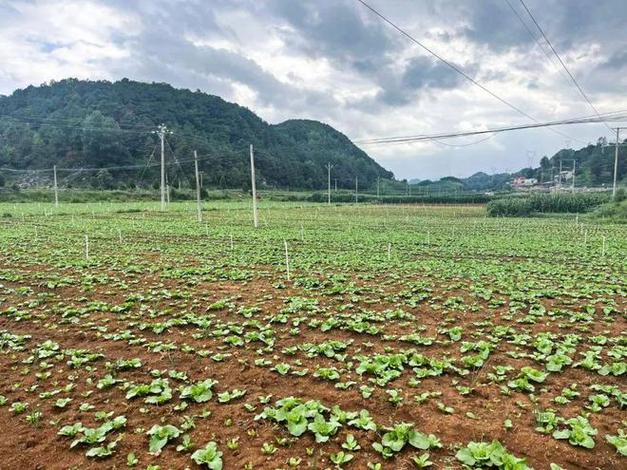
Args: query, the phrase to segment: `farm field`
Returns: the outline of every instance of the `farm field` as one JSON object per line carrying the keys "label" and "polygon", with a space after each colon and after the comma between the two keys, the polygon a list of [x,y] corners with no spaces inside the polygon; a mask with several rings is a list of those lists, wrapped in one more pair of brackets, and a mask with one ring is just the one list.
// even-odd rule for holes
{"label": "farm field", "polygon": [[78,468],[375,469],[452,468],[618,469],[627,467],[627,358],[626,283],[627,227],[618,225],[595,225],[582,218],[487,218],[483,206],[339,206],[261,203],[259,229],[253,229],[248,203],[217,202],[206,205],[200,225],[191,203],[172,203],[165,214],[153,203],[48,205],[44,204],[0,204],[0,428],[0,469]]}

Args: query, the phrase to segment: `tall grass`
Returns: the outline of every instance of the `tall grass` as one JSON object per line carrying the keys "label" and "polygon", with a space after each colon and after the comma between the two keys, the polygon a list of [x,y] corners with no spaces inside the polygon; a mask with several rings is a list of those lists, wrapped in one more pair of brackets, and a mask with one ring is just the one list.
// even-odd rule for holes
{"label": "tall grass", "polygon": [[545,213],[584,213],[610,201],[610,193],[557,193],[555,194],[534,194],[527,197],[509,197],[492,201],[487,204],[487,211],[490,216],[505,216],[522,217]]}

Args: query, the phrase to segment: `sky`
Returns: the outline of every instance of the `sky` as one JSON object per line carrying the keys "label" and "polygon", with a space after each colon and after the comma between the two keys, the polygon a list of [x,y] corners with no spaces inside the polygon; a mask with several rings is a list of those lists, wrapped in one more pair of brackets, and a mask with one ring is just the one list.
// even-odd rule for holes
{"label": "sky", "polygon": [[[112,81],[124,78],[149,82],[167,82],[178,88],[198,89],[249,108],[271,124],[292,118],[313,119],[330,124],[353,140],[481,129],[531,122],[529,118],[513,110],[409,40],[355,0],[0,0],[0,94],[8,95],[16,89],[70,77]],[[365,0],[375,9],[484,87],[537,120],[544,121],[592,115],[591,109],[541,37],[519,0]],[[523,0],[540,26],[598,112],[627,110],[627,4],[626,0]],[[471,137],[407,144],[360,146],[398,178],[432,179],[448,175],[464,177],[479,171],[490,173],[516,170],[534,163],[564,147],[578,148],[603,136],[611,138],[610,130],[601,123],[559,128],[560,134],[547,129],[525,130],[485,137]]]}

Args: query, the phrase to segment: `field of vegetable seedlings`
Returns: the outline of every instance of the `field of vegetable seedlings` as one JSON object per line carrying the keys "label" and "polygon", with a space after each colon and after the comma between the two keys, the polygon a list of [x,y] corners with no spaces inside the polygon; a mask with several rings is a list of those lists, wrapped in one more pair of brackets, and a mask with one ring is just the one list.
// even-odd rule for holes
{"label": "field of vegetable seedlings", "polygon": [[488,219],[482,206],[336,206],[265,203],[260,211],[260,228],[253,229],[248,204],[223,202],[210,205],[199,225],[191,204],[175,203],[163,214],[151,204],[0,205],[0,262],[0,467],[10,469],[70,468],[213,469],[407,469],[411,468],[606,469],[627,467],[626,317],[625,313],[627,228],[616,225],[593,225],[575,218]]}

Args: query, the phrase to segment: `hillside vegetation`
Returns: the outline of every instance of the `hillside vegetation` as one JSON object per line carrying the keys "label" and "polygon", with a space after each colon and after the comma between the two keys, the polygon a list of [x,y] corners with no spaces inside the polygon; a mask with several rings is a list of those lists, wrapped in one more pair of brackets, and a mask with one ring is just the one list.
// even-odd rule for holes
{"label": "hillside vegetation", "polygon": [[[510,189],[512,180],[516,177],[535,178],[541,183],[548,183],[559,174],[561,159],[563,171],[571,171],[575,160],[575,183],[577,187],[588,187],[611,186],[613,179],[615,144],[600,139],[596,144],[590,144],[577,150],[571,149],[561,149],[552,156],[542,158],[538,167],[528,167],[513,173],[500,173],[489,175],[483,172],[478,172],[467,178],[444,177],[437,181],[425,180],[418,182],[409,182],[415,190],[432,191],[490,191]],[[619,147],[618,182],[624,185],[627,178],[627,147],[624,142]],[[562,184],[567,186],[571,183],[569,179]]]}
{"label": "hillside vegetation", "polygon": [[[0,98],[0,166],[28,170],[49,169],[55,164],[62,168],[85,168],[138,165],[142,168],[61,174],[63,184],[69,186],[91,186],[102,190],[134,186],[153,186],[158,180],[158,167],[143,168],[149,162],[154,165],[159,156],[158,139],[152,132],[158,124],[164,123],[174,132],[168,139],[166,150],[168,161],[168,179],[174,185],[192,186],[193,166],[190,162],[194,148],[199,152],[204,185],[219,188],[249,186],[249,146],[252,142],[255,148],[257,173],[260,186],[309,189],[326,187],[327,178],[325,164],[330,161],[334,165],[333,176],[341,187],[353,186],[356,176],[364,188],[375,184],[377,177],[392,178],[392,173],[384,169],[350,141],[347,137],[330,126],[310,120],[290,120],[277,125],[268,124],[248,109],[201,92],[177,89],[162,83],[141,83],[125,79],[117,82],[66,80],[15,91],[12,95]],[[41,183],[42,178],[51,179],[51,173],[8,175],[24,184]],[[174,157],[183,163],[177,166]]]}
{"label": "hillside vegetation", "polygon": [[540,193],[519,197],[520,196],[506,197],[490,201],[487,205],[487,209],[488,215],[493,216],[526,217],[532,215],[551,213],[583,213],[592,210],[605,203],[610,202],[611,196],[609,192],[602,192],[600,193],[558,193],[554,194]]}

